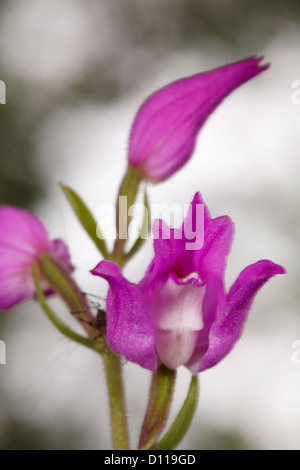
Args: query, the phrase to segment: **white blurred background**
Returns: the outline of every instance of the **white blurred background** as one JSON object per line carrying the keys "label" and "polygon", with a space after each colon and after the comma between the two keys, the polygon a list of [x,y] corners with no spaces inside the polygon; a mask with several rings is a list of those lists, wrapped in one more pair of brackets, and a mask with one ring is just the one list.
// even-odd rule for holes
{"label": "white blurred background", "polygon": [[[229,288],[243,268],[261,259],[269,259],[287,268],[287,275],[273,278],[256,297],[242,339],[223,362],[200,375],[201,393],[198,411],[190,431],[179,448],[186,449],[300,449],[300,365],[292,362],[292,343],[300,338],[299,287],[299,151],[300,105],[292,102],[293,82],[300,79],[300,8],[294,1],[274,2],[272,10],[255,1],[219,1],[97,0],[26,0],[0,1],[0,79],[5,81],[7,89],[6,105],[0,107],[0,202],[30,208],[44,221],[52,237],[63,237],[69,245],[77,279],[83,291],[105,296],[106,283],[88,273],[100,260],[98,253],[79,225],[58,187],[59,180],[76,189],[95,214],[101,203],[114,202],[120,180],[125,170],[128,133],[137,108],[150,93],[171,81],[255,54],[264,55],[271,68],[233,93],[211,117],[201,132],[193,159],[170,180],[149,189],[151,202],[188,204],[196,191],[200,191],[213,217],[228,214],[236,224],[235,240],[227,268],[226,283]],[[6,342],[8,364],[0,366],[0,449],[32,448],[109,449],[111,445],[105,382],[100,358],[63,338],[52,328],[34,301],[0,317],[0,339]],[[133,448],[136,444],[146,404],[151,374],[134,365],[124,364],[124,371]],[[124,272],[130,281],[139,281],[152,257],[152,246],[149,240],[138,257],[132,260]],[[174,417],[185,397],[189,379],[188,371],[180,369],[172,412]],[[65,321],[71,321],[59,302],[53,302]]]}

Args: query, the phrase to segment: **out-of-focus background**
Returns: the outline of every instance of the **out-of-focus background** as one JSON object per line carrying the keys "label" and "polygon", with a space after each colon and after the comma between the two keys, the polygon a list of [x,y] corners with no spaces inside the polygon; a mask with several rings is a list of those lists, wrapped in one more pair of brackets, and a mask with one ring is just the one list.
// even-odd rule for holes
{"label": "out-of-focus background", "polygon": [[[226,282],[229,287],[244,267],[265,257],[285,266],[289,274],[272,279],[255,300],[242,340],[222,363],[201,375],[201,395],[198,412],[189,433],[181,445],[181,449],[300,449],[300,364],[292,358],[292,343],[300,338],[299,285],[299,204],[300,200],[299,161],[300,102],[292,97],[292,83],[300,79],[300,5],[298,1],[220,0],[25,0],[1,0],[0,5],[0,79],[6,83],[6,104],[0,106],[0,202],[30,209],[44,221],[53,237],[63,237],[70,246],[73,262],[77,266],[76,277],[84,291],[106,296],[106,284],[87,273],[101,259],[76,220],[58,188],[59,180],[74,187],[96,214],[100,204],[114,202],[120,180],[125,169],[128,132],[137,109],[146,96],[170,81],[253,55],[263,55],[272,68],[233,93],[211,117],[201,132],[193,159],[169,181],[150,188],[151,202],[188,204],[196,191],[200,189],[213,217],[229,214],[236,226],[235,242],[228,263]],[[31,302],[0,316],[0,339],[6,343],[6,365],[0,365],[0,449],[110,449],[110,441],[106,391],[100,358],[63,338],[49,324],[36,304]],[[130,423],[135,447],[144,411],[150,378],[149,373],[134,365],[124,364]],[[125,271],[131,281],[139,280],[151,259],[152,248],[149,240],[139,261],[133,260]],[[189,379],[188,371],[180,370],[172,413],[174,417],[184,397]],[[67,322],[68,318],[60,303],[55,300],[54,305]]]}

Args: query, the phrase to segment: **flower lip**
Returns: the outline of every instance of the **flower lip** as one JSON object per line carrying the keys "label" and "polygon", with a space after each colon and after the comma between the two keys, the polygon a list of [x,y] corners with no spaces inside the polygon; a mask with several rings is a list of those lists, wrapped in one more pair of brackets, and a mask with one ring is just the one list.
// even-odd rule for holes
{"label": "flower lip", "polygon": [[197,341],[197,331],[192,330],[185,328],[176,330],[176,329],[169,330],[155,329],[155,346],[160,362],[167,366],[170,370],[175,370],[179,367],[188,363],[193,354]]}
{"label": "flower lip", "polygon": [[205,287],[198,284],[199,277],[197,273],[193,273],[184,280],[179,280],[173,273],[165,279],[157,280],[145,297],[145,302],[154,326],[155,342],[155,347],[159,358],[161,362],[171,369],[175,369],[180,366],[185,365],[190,359],[194,351],[197,341],[198,333],[203,329],[204,325],[202,311],[202,306],[205,293]]}
{"label": "flower lip", "polygon": [[200,287],[191,280],[185,283],[179,282],[175,275],[171,273],[168,277],[157,280],[145,294],[145,302],[155,328],[159,328],[165,330],[182,330],[187,329],[197,331],[203,327],[202,310],[202,304],[205,292],[205,287]]}

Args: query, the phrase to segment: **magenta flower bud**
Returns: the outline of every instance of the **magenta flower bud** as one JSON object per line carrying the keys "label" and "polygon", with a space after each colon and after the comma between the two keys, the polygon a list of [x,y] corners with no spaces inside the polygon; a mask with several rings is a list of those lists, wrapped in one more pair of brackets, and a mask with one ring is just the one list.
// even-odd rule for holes
{"label": "magenta flower bud", "polygon": [[[204,231],[204,244],[195,241],[195,249],[189,249],[190,241],[185,235],[191,233],[190,227],[194,224],[194,216],[197,204],[203,204],[200,195],[196,194],[181,229],[169,229],[161,220],[154,223],[154,257],[144,277],[138,285],[130,283],[123,277],[119,267],[110,261],[101,261],[91,273],[102,277],[109,282],[110,288],[107,299],[107,340],[110,347],[127,359],[153,371],[162,363],[172,370],[184,365],[194,374],[214,366],[229,353],[241,335],[253,300],[257,292],[273,275],[286,273],[284,268],[265,259],[245,268],[226,295],[224,277],[227,257],[231,248],[234,226],[227,216],[211,220],[208,210],[204,208],[204,223],[200,225]],[[165,236],[170,233],[169,239]]]}
{"label": "magenta flower bud", "polygon": [[[33,215],[24,210],[10,207],[2,206],[0,209],[0,310],[7,310],[24,301],[34,297],[35,293],[35,287],[32,272],[32,266],[34,262],[38,266],[40,257],[46,255],[59,262],[69,271],[73,270],[67,246],[60,240],[51,241],[46,230],[40,221]],[[41,275],[40,282],[47,294],[51,293],[51,287]]]}
{"label": "magenta flower bud", "polygon": [[199,74],[174,82],[156,92],[145,101],[138,112],[133,124],[130,137],[128,158],[130,166],[135,169],[144,178],[153,182],[163,181],[182,167],[190,158],[194,149],[198,133],[209,116],[225,97],[238,87],[249,80],[267,69],[270,65],[260,65],[262,58],[251,57],[247,59],[221,67],[211,71]]}

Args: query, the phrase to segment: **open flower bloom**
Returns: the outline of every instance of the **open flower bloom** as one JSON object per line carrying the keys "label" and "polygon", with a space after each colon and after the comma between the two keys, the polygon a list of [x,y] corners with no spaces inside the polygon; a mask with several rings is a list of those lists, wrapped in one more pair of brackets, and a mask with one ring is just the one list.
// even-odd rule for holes
{"label": "open flower bloom", "polygon": [[275,274],[283,274],[286,270],[270,261],[263,260],[245,268],[226,295],[224,283],[224,272],[233,237],[233,224],[227,216],[212,220],[205,206],[202,227],[204,231],[204,245],[200,236],[194,250],[187,249],[187,243],[191,241],[186,236],[194,222],[197,204],[203,204],[200,195],[196,194],[181,229],[171,229],[160,220],[154,222],[154,257],[143,279],[138,285],[128,282],[122,275],[118,266],[108,261],[101,261],[91,273],[106,278],[110,285],[107,301],[107,340],[110,347],[127,359],[153,371],[162,363],[173,370],[184,364],[194,374],[214,366],[226,356],[240,337],[250,308],[255,295],[267,280]]}
{"label": "open flower bloom", "polygon": [[221,67],[211,71],[195,75],[175,82],[161,89],[148,98],[142,105],[134,121],[131,132],[128,158],[130,166],[135,169],[144,178],[154,182],[159,182],[169,177],[183,166],[190,158],[195,146],[197,134],[209,116],[225,97],[238,87],[244,83],[267,69],[269,65],[260,65],[262,58],[251,57],[247,59]]}
{"label": "open flower bloom", "polygon": [[[33,262],[38,264],[40,255],[48,255],[58,260],[70,271],[73,269],[67,247],[62,240],[57,240],[51,241],[47,232],[43,225],[36,217],[24,210],[5,206],[0,207],[0,310],[7,310],[17,304],[35,296],[35,288],[31,270]],[[50,292],[50,286],[46,284],[44,279],[41,280],[42,285],[48,295]]]}

